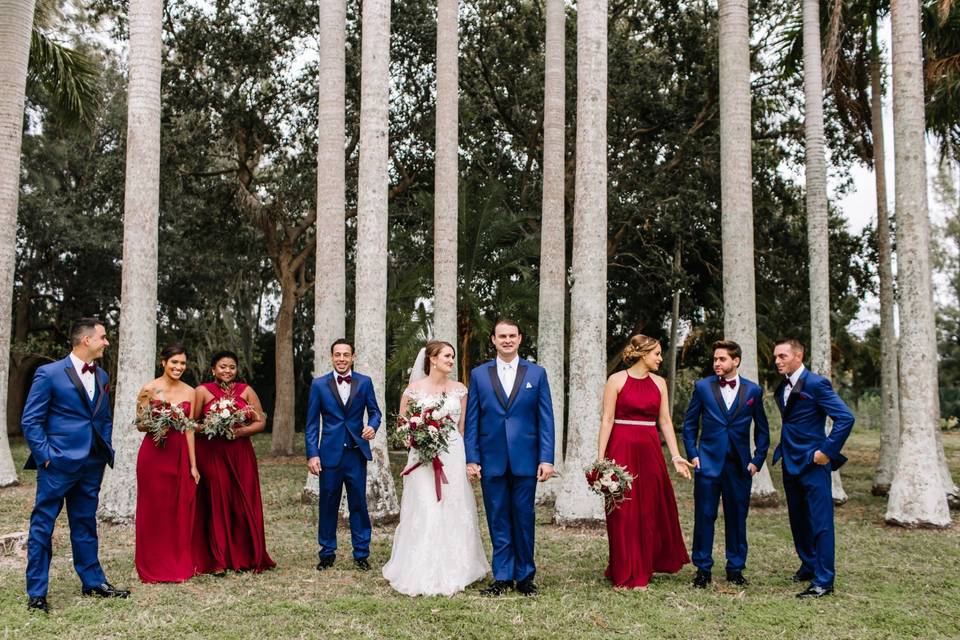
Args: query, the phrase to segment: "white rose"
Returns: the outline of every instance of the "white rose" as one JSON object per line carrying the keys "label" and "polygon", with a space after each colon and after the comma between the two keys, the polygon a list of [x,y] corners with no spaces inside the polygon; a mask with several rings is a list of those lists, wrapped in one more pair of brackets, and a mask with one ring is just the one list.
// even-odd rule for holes
{"label": "white rose", "polygon": [[225,419],[229,417],[230,414],[228,410],[225,409],[219,412],[220,417]]}
{"label": "white rose", "polygon": [[409,422],[414,425],[418,425],[418,424],[422,423],[422,418],[419,416],[414,416],[410,417]]}

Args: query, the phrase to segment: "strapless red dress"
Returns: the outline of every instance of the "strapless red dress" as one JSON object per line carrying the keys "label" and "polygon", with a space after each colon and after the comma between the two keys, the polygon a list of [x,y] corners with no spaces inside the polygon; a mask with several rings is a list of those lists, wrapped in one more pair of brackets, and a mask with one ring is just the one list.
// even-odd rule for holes
{"label": "strapless red dress", "polygon": [[690,561],[681,532],[675,495],[662,452],[656,423],[660,410],[661,394],[656,384],[650,377],[634,378],[629,375],[617,398],[614,424],[605,456],[624,466],[635,478],[625,501],[606,518],[609,546],[609,562],[605,575],[616,587],[646,587],[654,573],[675,573]]}
{"label": "strapless red dress", "polygon": [[[194,564],[192,556],[192,537],[195,512],[197,486],[191,476],[188,446],[185,434],[173,430],[165,438],[162,446],[156,444],[151,434],[146,433],[139,450],[136,469],[137,485],[137,497],[135,521],[135,566],[141,581],[147,583],[185,581],[194,575]],[[184,402],[179,405],[189,417],[190,402]]]}
{"label": "strapless red dress", "polygon": [[[200,431],[196,437],[196,458],[201,476],[193,538],[193,555],[197,573],[217,573],[228,569],[237,571],[248,570],[260,572],[275,566],[266,549],[262,503],[257,461],[250,437],[240,437],[233,440],[218,438],[209,439]],[[240,397],[247,385],[238,383],[230,390],[240,408],[247,405]],[[204,383],[204,387],[217,399],[227,394],[216,383]],[[201,410],[201,421],[206,414],[208,405]]]}

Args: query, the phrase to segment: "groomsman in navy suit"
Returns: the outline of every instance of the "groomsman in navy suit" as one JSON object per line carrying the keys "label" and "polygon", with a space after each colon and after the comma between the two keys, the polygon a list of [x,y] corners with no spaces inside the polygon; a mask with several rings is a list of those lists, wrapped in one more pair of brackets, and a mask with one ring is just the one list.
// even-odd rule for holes
{"label": "groomsman in navy suit", "polygon": [[319,476],[319,509],[318,528],[319,560],[317,571],[334,566],[337,544],[336,532],[343,489],[346,485],[354,563],[357,570],[366,571],[370,569],[368,560],[371,535],[371,524],[367,509],[366,494],[367,462],[373,459],[369,442],[374,438],[381,422],[381,413],[376,400],[372,379],[352,370],[355,359],[353,344],[344,339],[337,339],[331,347],[332,372],[313,380],[309,398],[305,433],[307,464],[310,472]]}
{"label": "groomsman in navy suit", "polygon": [[518,356],[518,350],[522,340],[522,333],[516,321],[501,318],[494,326],[490,339],[498,352],[495,359],[471,370],[464,427],[464,442],[468,476],[473,480],[480,479],[487,521],[493,548],[493,583],[480,592],[485,596],[501,596],[513,587],[524,596],[536,596],[539,590],[534,582],[535,498],[537,482],[547,481],[554,474],[554,420],[550,391],[546,371],[541,367]]}
{"label": "groomsman in navy suit", "polygon": [[114,453],[111,442],[112,420],[109,402],[108,374],[95,364],[109,345],[103,324],[94,318],[83,318],[74,323],[71,329],[72,351],[65,359],[37,368],[21,419],[21,428],[31,452],[24,469],[37,469],[37,483],[35,503],[30,520],[26,577],[29,609],[48,612],[47,594],[54,525],[65,503],[69,522],[74,567],[81,581],[83,596],[128,597],[129,591],[117,589],[108,582],[99,562],[96,515],[99,493],[105,465],[113,466]]}
{"label": "groomsman in navy suit", "polygon": [[[774,357],[778,372],[786,377],[774,393],[782,416],[781,441],[774,452],[773,463],[783,459],[783,478],[791,529],[796,550],[802,565],[792,578],[796,582],[810,581],[809,587],[797,596],[801,598],[817,598],[833,593],[835,573],[835,541],[831,473],[847,461],[840,451],[854,424],[854,415],[835,392],[829,380],[806,369],[803,364],[804,347],[797,339],[784,339],[775,344]],[[825,421],[828,416],[834,421],[830,435],[825,435]]]}
{"label": "groomsman in navy suit", "polygon": [[[695,504],[695,517],[692,560],[697,569],[693,584],[697,588],[705,588],[711,581],[714,528],[719,506],[722,498],[725,522],[726,580],[741,587],[749,584],[743,574],[748,550],[746,524],[750,500],[752,478],[763,465],[769,446],[769,427],[763,404],[763,391],[757,384],[740,376],[738,372],[742,356],[742,349],[736,342],[723,340],[713,343],[713,367],[715,374],[699,381],[696,385],[684,418],[683,435],[687,457],[695,468],[694,496]],[[750,436],[751,424],[755,425],[753,441],[756,448],[751,456]]]}

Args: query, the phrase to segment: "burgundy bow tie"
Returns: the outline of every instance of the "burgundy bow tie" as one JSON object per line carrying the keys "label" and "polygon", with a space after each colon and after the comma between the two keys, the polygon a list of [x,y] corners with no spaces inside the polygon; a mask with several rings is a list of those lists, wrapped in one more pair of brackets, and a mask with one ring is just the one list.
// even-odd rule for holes
{"label": "burgundy bow tie", "polygon": [[97,366],[98,365],[94,362],[88,364],[84,363],[80,372],[84,373],[90,372],[95,374]]}
{"label": "burgundy bow tie", "polygon": [[732,389],[736,387],[737,382],[736,378],[727,380],[728,379],[719,378],[719,384],[721,388],[728,386]]}
{"label": "burgundy bow tie", "polygon": [[348,375],[346,376],[342,376],[338,375],[337,378],[337,384],[341,384],[345,382],[348,384],[352,384],[352,376]]}

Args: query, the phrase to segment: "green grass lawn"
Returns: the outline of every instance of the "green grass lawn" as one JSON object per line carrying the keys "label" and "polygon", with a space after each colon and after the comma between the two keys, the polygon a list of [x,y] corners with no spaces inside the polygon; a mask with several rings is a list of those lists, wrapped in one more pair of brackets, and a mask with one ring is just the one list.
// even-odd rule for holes
{"label": "green grass lawn", "polygon": [[[53,609],[49,617],[26,612],[22,558],[0,557],[0,637],[119,638],[530,638],[556,637],[597,638],[619,635],[642,638],[959,638],[960,630],[960,525],[948,531],[908,531],[883,525],[885,500],[869,495],[877,447],[877,432],[854,433],[844,451],[851,459],[844,469],[844,484],[851,500],[837,510],[837,593],[814,602],[798,601],[790,576],[798,567],[790,536],[785,507],[753,510],[749,522],[750,552],[746,574],[753,582],[745,589],[730,588],[722,579],[722,522],[717,527],[715,583],[703,592],[691,588],[692,567],[675,576],[656,576],[647,591],[615,592],[602,577],[608,553],[603,529],[562,529],[550,524],[551,512],[544,508],[538,515],[537,574],[542,595],[534,600],[513,596],[490,600],[477,595],[478,584],[457,597],[411,598],[394,593],[378,572],[389,556],[392,527],[375,527],[371,560],[375,569],[363,575],[353,570],[348,553],[342,553],[334,570],[316,572],[316,508],[299,502],[305,469],[302,459],[260,459],[268,547],[279,568],[261,575],[202,576],[180,585],[142,585],[133,568],[133,527],[101,525],[101,559],[113,584],[134,590],[130,600],[106,601],[82,598],[72,566],[65,514],[57,523],[49,598]],[[0,490],[0,534],[26,530],[34,493],[35,473],[22,471],[23,486]],[[692,483],[676,480],[682,526],[689,542],[692,529]],[[944,435],[955,477],[960,473],[960,432]],[[28,451],[22,441],[13,443],[15,460],[22,465]],[[265,457],[270,436],[257,437],[257,451]],[[348,533],[341,527],[341,547],[349,547]],[[782,496],[778,467],[773,479]]]}

